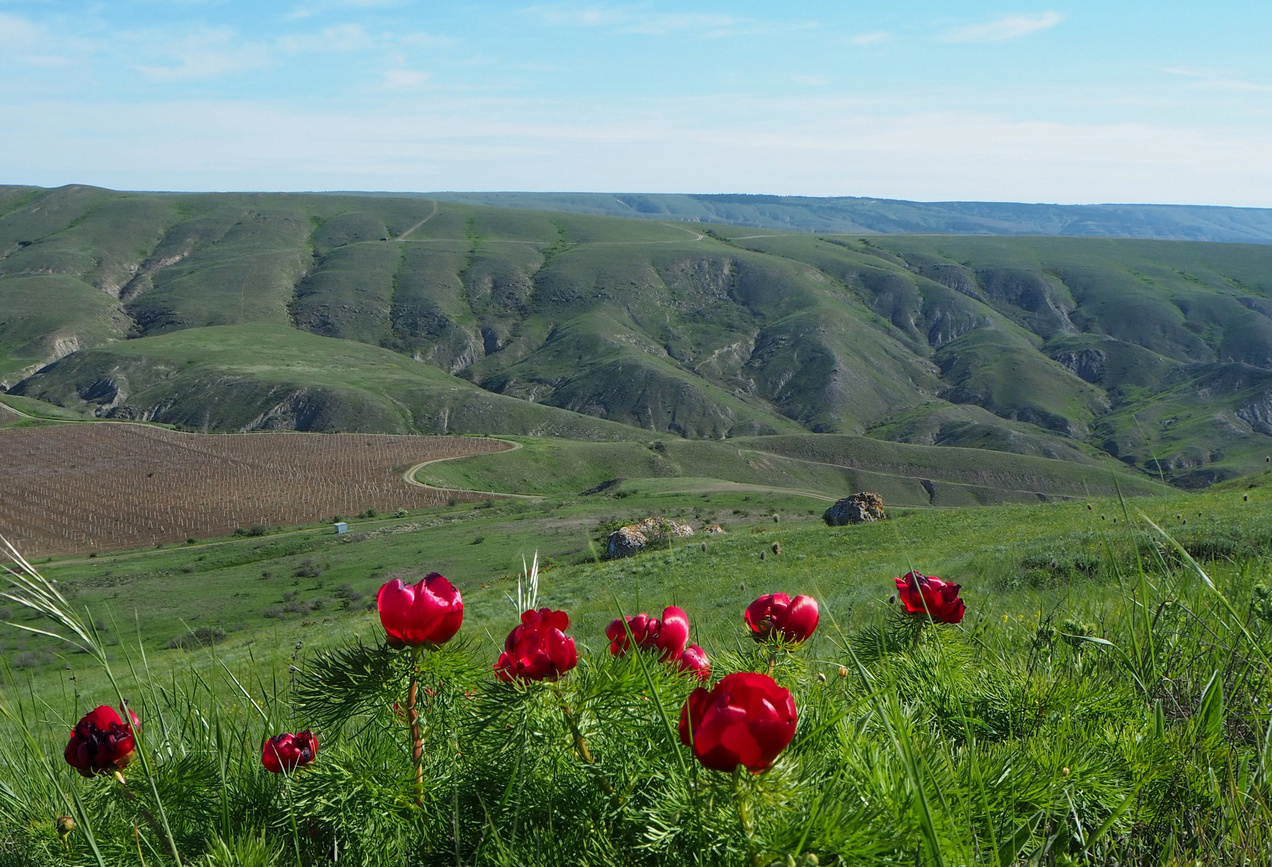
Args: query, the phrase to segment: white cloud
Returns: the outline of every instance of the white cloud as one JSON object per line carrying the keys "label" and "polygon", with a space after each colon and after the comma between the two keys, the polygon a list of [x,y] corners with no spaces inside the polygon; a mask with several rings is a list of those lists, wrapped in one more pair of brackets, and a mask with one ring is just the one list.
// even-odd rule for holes
{"label": "white cloud", "polygon": [[998,114],[963,112],[893,112],[884,106],[849,98],[703,97],[598,106],[584,118],[571,101],[446,98],[429,89],[427,98],[408,96],[345,110],[307,111],[270,103],[177,101],[152,105],[71,102],[19,105],[0,96],[0,112],[14,121],[0,129],[0,176],[16,183],[93,183],[125,189],[629,190],[853,195],[930,200],[1093,202],[1182,202],[1266,207],[1272,204],[1272,169],[1266,158],[1266,129],[1198,129],[1148,123],[1071,123],[1022,121]]}
{"label": "white cloud", "polygon": [[21,66],[51,68],[71,65],[82,61],[85,56],[96,49],[96,45],[88,40],[55,35],[44,25],[16,15],[0,12],[0,66]]}
{"label": "white cloud", "polygon": [[1062,19],[1060,15],[1054,12],[1046,12],[1041,14],[1009,16],[988,23],[958,27],[947,32],[944,37],[947,42],[997,42],[1008,41],[1035,33],[1057,25]]}
{"label": "white cloud", "polygon": [[357,24],[343,24],[326,28],[319,32],[285,36],[279,40],[279,48],[289,53],[319,53],[358,50],[370,47],[375,43],[363,27]]}
{"label": "white cloud", "polygon": [[386,89],[401,90],[416,89],[428,83],[432,76],[426,72],[402,69],[387,70],[384,75],[384,85]]}
{"label": "white cloud", "polygon": [[295,7],[284,16],[287,20],[296,20],[308,18],[320,13],[335,10],[360,9],[393,8],[403,6],[404,0],[325,0],[325,2],[311,2],[305,5]]}
{"label": "white cloud", "polygon": [[813,22],[773,22],[722,14],[648,12],[624,7],[584,6],[556,4],[532,6],[523,9],[521,13],[546,25],[557,26],[603,28],[622,33],[659,36],[677,33],[686,33],[711,38],[769,33],[779,30],[810,29],[816,26]]}
{"label": "white cloud", "polygon": [[891,34],[885,31],[874,31],[856,35],[849,40],[851,44],[861,46],[876,44],[887,40],[891,38]]}
{"label": "white cloud", "polygon": [[1272,85],[1257,83],[1246,80],[1237,73],[1224,69],[1201,69],[1182,67],[1162,68],[1164,73],[1196,80],[1199,84],[1216,89],[1244,92],[1272,92]]}
{"label": "white cloud", "polygon": [[183,81],[221,78],[263,68],[269,65],[271,51],[262,43],[242,42],[235,31],[229,28],[210,28],[173,38],[171,33],[145,32],[129,34],[129,41],[140,46],[142,53],[150,53],[145,62],[134,63],[134,68],[147,77],[157,81]]}

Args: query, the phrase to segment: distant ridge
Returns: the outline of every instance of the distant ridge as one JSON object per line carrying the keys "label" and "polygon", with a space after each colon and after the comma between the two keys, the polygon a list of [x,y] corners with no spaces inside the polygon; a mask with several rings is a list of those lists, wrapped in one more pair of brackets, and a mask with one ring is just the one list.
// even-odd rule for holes
{"label": "distant ridge", "polygon": [[922,202],[873,198],[743,195],[481,192],[435,192],[397,195],[425,197],[453,203],[623,217],[728,224],[799,232],[865,234],[919,233],[974,235],[1035,235],[1132,238],[1272,244],[1272,209],[1187,205],[1130,204],[1061,205],[1000,202]]}

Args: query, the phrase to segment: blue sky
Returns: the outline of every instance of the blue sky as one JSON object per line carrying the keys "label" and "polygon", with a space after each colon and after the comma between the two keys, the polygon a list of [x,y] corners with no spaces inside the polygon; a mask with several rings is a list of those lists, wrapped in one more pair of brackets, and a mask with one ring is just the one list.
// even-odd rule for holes
{"label": "blue sky", "polygon": [[84,2],[0,0],[0,183],[89,183],[121,189],[242,190],[534,190],[759,193],[948,200],[1080,202],[1165,202],[1272,207],[1272,4],[1145,2],[748,2],[501,2],[419,3],[402,0],[298,0],[281,3],[192,0]]}

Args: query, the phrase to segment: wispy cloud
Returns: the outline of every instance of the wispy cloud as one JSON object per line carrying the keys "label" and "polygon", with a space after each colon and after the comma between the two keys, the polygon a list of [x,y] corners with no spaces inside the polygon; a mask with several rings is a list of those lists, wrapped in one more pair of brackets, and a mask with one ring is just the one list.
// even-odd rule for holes
{"label": "wispy cloud", "polygon": [[281,49],[290,53],[303,53],[359,50],[371,47],[375,41],[360,24],[344,24],[330,27],[316,33],[287,35],[278,42]]}
{"label": "wispy cloud", "polygon": [[353,9],[357,10],[399,7],[403,5],[404,0],[322,0],[322,2],[311,2],[293,8],[284,18],[291,20],[304,19],[326,11]]}
{"label": "wispy cloud", "polygon": [[81,60],[96,47],[87,40],[56,35],[46,26],[21,16],[0,12],[0,66],[15,65],[46,68],[65,66]]}
{"label": "wispy cloud", "polygon": [[1050,11],[1033,15],[1008,16],[991,22],[957,27],[950,30],[945,34],[944,39],[951,42],[1003,42],[1029,35],[1056,26],[1062,19],[1059,14]]}
{"label": "wispy cloud", "polygon": [[522,10],[522,14],[549,26],[583,27],[605,29],[617,32],[657,36],[675,34],[687,34],[713,38],[771,32],[775,30],[810,29],[817,25],[812,22],[777,22],[720,14],[651,12],[633,8],[609,6],[581,6],[568,4],[533,5]]}
{"label": "wispy cloud", "polygon": [[383,88],[387,90],[414,90],[426,85],[431,80],[431,74],[422,71],[403,69],[395,69],[384,72]]}
{"label": "wispy cloud", "polygon": [[170,33],[159,34],[142,32],[130,34],[131,40],[150,47],[151,62],[134,63],[134,68],[147,77],[157,81],[170,81],[214,79],[256,70],[269,65],[271,52],[265,43],[243,42],[232,28],[210,28],[188,34],[173,40]]}
{"label": "wispy cloud", "polygon": [[1160,70],[1166,73],[1195,80],[1200,85],[1223,90],[1251,92],[1272,92],[1272,85],[1253,82],[1244,79],[1237,73],[1231,70],[1221,69],[1202,69],[1183,67],[1171,67]]}
{"label": "wispy cloud", "polygon": [[[177,101],[162,104],[42,102],[20,112],[0,93],[0,111],[23,122],[0,127],[0,168],[25,183],[94,183],[129,189],[595,189],[736,190],[739,176],[755,178],[748,191],[947,200],[1059,201],[1167,201],[1261,206],[1272,196],[1265,137],[1256,131],[1198,130],[1156,124],[1023,122],[992,114],[961,112],[879,113],[865,105],[812,97],[793,106],[789,99],[742,97],[725,107],[722,126],[707,118],[716,99],[688,100],[678,112],[659,105],[636,117],[619,105],[582,119],[572,105],[469,98],[422,102],[363,103],[356,108],[305,110],[267,103]],[[936,127],[947,132],[937,140],[927,134]],[[82,136],[85,124],[103,134]]]}
{"label": "wispy cloud", "polygon": [[891,34],[885,31],[871,31],[873,32],[862,33],[852,37],[849,41],[852,45],[862,46],[880,43],[891,38]]}

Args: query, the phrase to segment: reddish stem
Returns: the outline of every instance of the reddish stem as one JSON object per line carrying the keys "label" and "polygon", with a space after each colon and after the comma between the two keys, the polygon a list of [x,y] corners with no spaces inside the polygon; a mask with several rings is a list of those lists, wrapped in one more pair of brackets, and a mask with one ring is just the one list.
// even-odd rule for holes
{"label": "reddish stem", "polygon": [[419,715],[417,707],[420,648],[417,647],[412,650],[413,664],[407,699],[407,710],[412,742],[412,757],[415,775],[415,802],[422,811],[423,777],[422,759],[423,741],[419,723]]}

